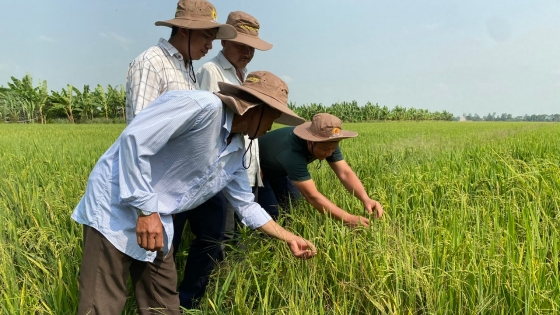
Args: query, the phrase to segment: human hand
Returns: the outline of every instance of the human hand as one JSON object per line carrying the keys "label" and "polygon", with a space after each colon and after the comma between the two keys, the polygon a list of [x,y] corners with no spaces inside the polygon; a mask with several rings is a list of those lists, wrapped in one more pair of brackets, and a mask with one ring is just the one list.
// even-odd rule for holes
{"label": "human hand", "polygon": [[300,237],[297,237],[287,241],[287,243],[293,255],[297,258],[308,259],[316,255],[317,253],[315,246],[307,240]]}
{"label": "human hand", "polygon": [[351,228],[355,228],[361,226],[368,227],[369,225],[369,220],[366,218],[361,216],[353,215],[349,215],[344,217],[343,222],[347,227]]}
{"label": "human hand", "polygon": [[163,247],[163,226],[160,219],[159,215],[156,213],[152,213],[151,215],[139,216],[137,221],[136,232],[138,245],[142,248],[151,251],[160,251]]}
{"label": "human hand", "polygon": [[369,214],[373,214],[375,219],[376,218],[381,218],[384,212],[384,211],[381,204],[377,201],[375,200],[369,199],[364,202],[364,207]]}

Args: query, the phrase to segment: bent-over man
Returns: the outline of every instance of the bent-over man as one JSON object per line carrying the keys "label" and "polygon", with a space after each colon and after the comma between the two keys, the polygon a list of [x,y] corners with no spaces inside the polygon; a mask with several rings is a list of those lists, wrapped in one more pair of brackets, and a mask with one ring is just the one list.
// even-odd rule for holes
{"label": "bent-over man", "polygon": [[179,298],[176,289],[177,275],[172,254],[173,225],[172,215],[193,209],[221,191],[233,206],[244,224],[286,242],[295,257],[310,258],[316,254],[313,244],[281,228],[270,217],[253,199],[246,171],[242,164],[244,148],[243,134],[247,134],[252,138],[257,138],[270,130],[273,121],[295,126],[304,121],[287,107],[288,88],[282,80],[268,72],[252,72],[241,87],[220,82],[220,93],[213,94],[206,91],[170,91],[161,96],[148,107],[138,114],[96,164],[89,177],[85,193],[73,213],[71,218],[84,225],[83,257],[80,272],[80,296],[78,314],[120,314],[126,301],[127,277],[131,277],[140,314],[180,314]]}
{"label": "bent-over man", "polygon": [[379,202],[370,198],[359,179],[344,159],[338,144],[341,140],[356,137],[358,133],[351,131],[343,130],[341,121],[335,116],[325,113],[314,115],[312,122],[308,122],[295,127],[287,127],[278,129],[268,133],[259,139],[260,145],[259,152],[263,174],[264,187],[259,189],[259,203],[273,218],[277,218],[279,213],[278,207],[289,208],[289,201],[294,201],[302,197],[321,213],[325,213],[351,227],[363,225],[368,226],[370,222],[366,217],[350,214],[338,206],[318,191],[307,168],[308,164],[316,160],[322,161],[326,160],[348,192],[352,194],[362,202],[366,211],[379,219],[383,214],[383,208]]}

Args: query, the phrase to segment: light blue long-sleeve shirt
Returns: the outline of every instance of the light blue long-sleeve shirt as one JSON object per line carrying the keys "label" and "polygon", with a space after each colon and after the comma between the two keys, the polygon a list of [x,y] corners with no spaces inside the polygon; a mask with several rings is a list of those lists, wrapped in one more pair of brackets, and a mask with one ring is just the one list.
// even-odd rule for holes
{"label": "light blue long-sleeve shirt", "polygon": [[90,174],[85,193],[71,216],[77,222],[93,227],[104,235],[117,249],[135,259],[145,261],[153,261],[157,253],[142,249],[137,243],[136,231],[137,209],[158,213],[164,228],[164,254],[169,252],[173,235],[172,214],[193,209],[221,191],[233,206],[244,224],[251,228],[257,228],[272,219],[254,200],[246,171],[241,165],[245,148],[241,134],[234,134],[228,146],[227,139],[230,134],[234,113],[217,97],[208,91],[171,91],[162,95],[135,117],[115,142],[101,157]]}

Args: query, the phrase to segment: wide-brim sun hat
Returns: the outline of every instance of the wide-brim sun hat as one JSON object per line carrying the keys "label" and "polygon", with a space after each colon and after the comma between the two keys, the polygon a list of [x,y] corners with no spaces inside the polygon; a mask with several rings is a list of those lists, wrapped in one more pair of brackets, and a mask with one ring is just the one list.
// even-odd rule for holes
{"label": "wide-brim sun hat", "polygon": [[357,132],[342,129],[342,122],[338,117],[325,113],[321,113],[314,115],[312,121],[301,124],[294,128],[294,132],[299,138],[314,142],[325,142],[338,141],[349,138],[353,138],[358,136]]}
{"label": "wide-brim sun hat", "polygon": [[254,48],[258,50],[265,51],[271,49],[273,45],[259,38],[260,25],[257,19],[250,15],[244,12],[240,11],[234,11],[229,14],[227,19],[226,24],[233,26],[237,32],[237,37],[229,40],[230,41],[241,43]]}
{"label": "wide-brim sun hat", "polygon": [[[287,104],[288,98],[288,88],[285,82],[278,77],[271,73],[266,71],[256,71],[248,74],[246,80],[240,85],[236,85],[223,82],[218,83],[220,91],[214,93],[235,113],[242,116],[247,110],[263,103],[282,112],[281,116],[274,121],[285,125],[298,125],[306,121],[290,109]],[[245,93],[250,94],[249,98]],[[254,97],[254,101],[249,99]]]}
{"label": "wide-brim sun hat", "polygon": [[186,29],[199,30],[219,28],[215,39],[232,39],[237,36],[237,32],[233,26],[226,24],[221,24],[217,22],[217,12],[214,6],[209,2],[205,0],[179,0],[174,19],[162,21],[158,21],[154,24],[157,26],[177,27]]}

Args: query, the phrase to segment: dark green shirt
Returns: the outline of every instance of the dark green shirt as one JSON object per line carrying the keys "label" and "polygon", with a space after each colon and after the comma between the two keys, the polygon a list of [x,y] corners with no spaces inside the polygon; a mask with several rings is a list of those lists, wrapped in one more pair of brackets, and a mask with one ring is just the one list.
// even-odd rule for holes
{"label": "dark green shirt", "polygon": [[[303,181],[312,179],[306,165],[315,160],[307,148],[307,141],[298,137],[293,133],[294,127],[285,127],[269,132],[258,138],[260,163],[264,176],[272,179],[287,175],[290,180],[297,181]],[[344,159],[339,146],[338,146],[331,156],[326,159],[329,162],[336,162]]]}

